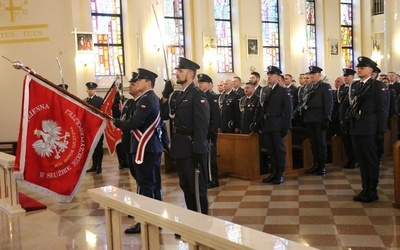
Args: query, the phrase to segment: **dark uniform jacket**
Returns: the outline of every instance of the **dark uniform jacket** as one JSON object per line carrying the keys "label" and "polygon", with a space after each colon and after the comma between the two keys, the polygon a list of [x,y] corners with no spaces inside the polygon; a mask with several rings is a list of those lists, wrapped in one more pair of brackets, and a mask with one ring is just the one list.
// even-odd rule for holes
{"label": "dark uniform jacket", "polygon": [[325,82],[319,81],[311,87],[311,88],[307,93],[310,91],[313,91],[310,98],[306,104],[307,108],[305,109],[304,116],[304,122],[308,123],[329,121],[331,120],[331,114],[333,102],[331,85]]}
{"label": "dark uniform jacket", "polygon": [[208,136],[208,132],[210,120],[210,107],[205,94],[192,83],[183,91],[174,91],[171,95],[168,102],[165,102],[162,106],[162,117],[164,120],[171,119],[172,123],[171,151],[172,155],[175,159],[192,158],[193,153],[200,154],[205,154],[209,152]]}
{"label": "dark uniform jacket", "polygon": [[258,84],[254,91],[254,94],[258,95],[259,96],[260,96],[260,92],[261,92],[262,87],[259,83],[259,86]]}
{"label": "dark uniform jacket", "polygon": [[[142,94],[135,102],[135,106],[133,110],[133,113],[129,120],[127,120],[121,124],[121,129],[123,133],[129,133],[131,130],[138,129],[143,133],[146,131],[155,120],[160,112],[160,100],[154,92],[153,90],[149,90]],[[154,133],[149,140],[145,148],[145,152],[160,153],[164,150],[161,142],[159,138],[159,133],[161,121],[157,126]],[[138,142],[134,136],[132,136],[131,147],[130,153],[137,153]]]}
{"label": "dark uniform jacket", "polygon": [[242,87],[239,87],[239,88],[235,90],[236,89],[233,89],[235,93],[239,96],[239,99],[245,95],[244,90]]}
{"label": "dark uniform jacket", "polygon": [[216,136],[218,132],[219,126],[220,128],[221,117],[218,100],[219,99],[217,94],[212,91],[208,91],[207,90],[206,95],[210,108],[210,119],[209,132],[208,134],[210,139],[210,136]]}
{"label": "dark uniform jacket", "polygon": [[264,121],[263,130],[265,132],[279,132],[283,129],[290,129],[291,127],[292,111],[293,113],[292,99],[290,89],[279,86],[277,83],[266,98],[262,107],[262,117]]}
{"label": "dark uniform jacket", "polygon": [[239,108],[241,112],[241,115],[240,130],[242,134],[248,134],[252,132],[253,131],[249,128],[251,124],[256,122],[258,117],[259,117],[261,111],[259,99],[259,96],[258,96],[254,94],[250,97],[244,96],[240,99],[239,104]]}
{"label": "dark uniform jacket", "polygon": [[220,95],[219,100],[219,104],[221,112],[221,123],[220,127],[222,132],[225,133],[234,133],[236,128],[238,128],[239,130],[240,124],[240,117],[239,102],[239,98],[237,94],[232,90],[229,94],[225,93],[225,92]]}
{"label": "dark uniform jacket", "polygon": [[[353,96],[358,96],[370,85],[369,89],[365,93],[359,101],[359,107],[357,112],[360,116],[359,119],[352,119],[352,125],[349,130],[350,135],[373,135],[377,133],[383,133],[387,130],[388,107],[388,101],[387,86],[381,82],[376,80],[375,81],[370,78],[361,88],[360,85],[360,81],[353,82],[351,90]],[[350,110],[350,103],[348,99],[341,105],[341,118],[344,119],[346,114],[346,110]]]}
{"label": "dark uniform jacket", "polygon": [[100,109],[103,102],[103,98],[96,95],[93,95],[91,98],[89,97],[86,98],[86,102],[94,106],[95,107]]}
{"label": "dark uniform jacket", "polygon": [[396,93],[396,97],[398,97],[400,93],[400,84],[399,82],[395,82],[392,84],[390,84],[391,88],[394,89]]}

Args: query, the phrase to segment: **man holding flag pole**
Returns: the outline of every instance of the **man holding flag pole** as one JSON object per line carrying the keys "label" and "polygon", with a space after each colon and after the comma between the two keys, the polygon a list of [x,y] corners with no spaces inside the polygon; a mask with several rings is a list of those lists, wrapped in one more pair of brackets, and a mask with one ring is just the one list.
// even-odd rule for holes
{"label": "man holding flag pole", "polygon": [[[161,130],[160,126],[162,123],[160,115],[160,103],[159,99],[153,90],[157,74],[139,67],[136,85],[141,95],[135,99],[135,105],[133,113],[129,120],[123,121],[118,119],[114,122],[115,126],[121,129],[123,133],[132,132],[132,137],[130,149],[131,154],[134,159],[132,168],[133,167],[137,176],[137,182],[140,189],[140,194],[158,200],[162,200],[162,193],[158,186],[158,182],[161,178],[160,170],[161,160],[161,156],[163,149],[161,139]],[[137,223],[132,229],[131,233],[141,233],[140,223]]]}

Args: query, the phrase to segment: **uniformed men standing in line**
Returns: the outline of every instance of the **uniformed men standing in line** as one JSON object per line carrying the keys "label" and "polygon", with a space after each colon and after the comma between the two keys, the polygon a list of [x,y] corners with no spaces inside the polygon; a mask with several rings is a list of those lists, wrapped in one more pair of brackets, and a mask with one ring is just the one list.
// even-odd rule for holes
{"label": "uniformed men standing in line", "polygon": [[225,133],[239,133],[240,129],[239,130],[240,122],[239,97],[233,90],[233,85],[232,80],[226,79],[224,83],[224,92],[220,95],[219,100],[219,104],[220,108],[221,116],[220,132]]}
{"label": "uniformed men standing in line", "polygon": [[209,175],[208,173],[209,180],[208,183],[208,188],[214,188],[219,186],[218,176],[217,155],[217,141],[218,131],[220,124],[220,120],[221,120],[219,107],[218,100],[218,95],[213,92],[210,88],[212,84],[212,79],[208,75],[204,74],[197,74],[197,80],[199,87],[206,95],[208,102],[210,106],[210,124],[208,134],[208,138],[210,146],[210,150],[207,161]]}
{"label": "uniformed men standing in line", "polygon": [[[85,172],[92,172],[101,173],[102,171],[102,166],[103,154],[104,154],[103,150],[103,146],[104,134],[100,137],[100,139],[93,153],[92,158],[92,167]],[[100,109],[103,102],[103,98],[96,95],[96,89],[98,85],[96,83],[92,82],[87,82],[86,84],[88,97],[86,98],[86,102],[90,104],[99,109]]]}
{"label": "uniformed men standing in line", "polygon": [[262,181],[266,183],[271,182],[274,184],[281,184],[284,180],[283,174],[286,164],[286,152],[284,138],[291,127],[292,111],[293,111],[292,102],[292,97],[289,89],[283,87],[278,84],[278,79],[282,73],[280,69],[274,66],[269,66],[267,74],[268,76],[268,84],[270,85],[262,88],[270,88],[266,96],[260,100],[262,103],[262,109],[261,116],[262,130],[264,135],[267,151],[270,158],[271,170],[271,175]]}
{"label": "uniformed men standing in line", "polygon": [[246,82],[244,89],[245,95],[239,101],[239,108],[241,112],[240,133],[243,134],[249,134],[252,132],[257,132],[255,125],[261,111],[259,97],[258,95],[254,94],[254,89],[255,91],[254,85],[250,82]]}
{"label": "uniformed men standing in line", "polygon": [[[160,189],[161,177],[160,170],[163,147],[160,137],[161,126],[162,122],[160,114],[160,100],[153,90],[157,74],[139,67],[136,85],[139,92],[140,96],[136,98],[134,111],[129,120],[123,121],[117,120],[113,123],[125,133],[132,131],[131,150],[130,150],[133,161],[133,168],[137,176],[137,181],[141,195],[159,200],[162,200],[162,192]],[[132,233],[140,233],[140,224],[132,227]]]}
{"label": "uniformed men standing in line", "polygon": [[314,159],[314,163],[313,167],[305,171],[306,174],[311,174],[315,173],[318,175],[324,175],[326,171],[325,165],[327,157],[326,131],[328,127],[331,118],[332,104],[332,92],[331,85],[322,81],[321,76],[322,69],[316,66],[309,66],[311,82],[312,85],[306,94],[309,98],[307,100],[303,100],[304,104],[304,114],[303,121],[306,125],[307,129],[307,133],[311,143],[311,146]]}
{"label": "uniformed men standing in line", "polygon": [[[193,85],[193,81],[196,76],[196,72],[200,67],[198,64],[186,58],[180,57],[176,70],[177,83],[182,85],[183,91],[174,91],[170,81],[167,82],[162,93],[162,116],[164,120],[171,119],[172,123],[171,153],[175,160],[179,179],[180,186],[183,190],[187,208],[194,211],[200,211],[204,214],[208,214],[207,177],[207,155],[209,151],[208,134],[210,119],[210,108],[205,93]],[[196,170],[200,171],[198,181],[199,189],[200,209],[197,205],[195,190],[195,180]]]}
{"label": "uniformed men standing in line", "polygon": [[[344,106],[344,108],[340,107],[345,103],[349,101],[349,94],[350,88],[354,79],[355,71],[352,69],[346,68],[342,70],[345,83],[339,90],[338,95],[338,102],[340,106],[339,111],[339,117],[340,123],[345,123],[344,118],[350,110]],[[349,169],[353,169],[358,167],[358,162],[355,156],[351,136],[349,133],[348,129],[341,129],[341,136],[345,152],[347,159],[347,163],[342,167]],[[344,114],[341,113],[344,112]]]}
{"label": "uniformed men standing in line", "polygon": [[[346,119],[346,123],[343,123],[343,126],[347,125],[351,135],[356,157],[359,163],[362,185],[362,191],[357,195],[353,197],[353,201],[369,202],[373,202],[379,199],[377,191],[377,187],[379,180],[379,171],[378,152],[377,145],[381,143],[384,139],[384,133],[387,128],[388,106],[387,86],[381,82],[371,78],[373,70],[377,65],[372,59],[362,56],[358,57],[357,74],[360,80],[353,83],[356,89],[352,99],[351,97],[347,103],[351,107]],[[345,108],[344,102],[342,108]]]}

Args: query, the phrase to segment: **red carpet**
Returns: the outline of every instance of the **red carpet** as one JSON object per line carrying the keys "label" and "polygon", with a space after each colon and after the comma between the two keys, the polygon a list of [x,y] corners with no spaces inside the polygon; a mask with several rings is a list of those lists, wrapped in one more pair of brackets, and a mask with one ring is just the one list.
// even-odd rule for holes
{"label": "red carpet", "polygon": [[19,202],[22,207],[23,208],[27,211],[31,211],[35,210],[46,209],[47,207],[47,206],[26,195],[19,192]]}

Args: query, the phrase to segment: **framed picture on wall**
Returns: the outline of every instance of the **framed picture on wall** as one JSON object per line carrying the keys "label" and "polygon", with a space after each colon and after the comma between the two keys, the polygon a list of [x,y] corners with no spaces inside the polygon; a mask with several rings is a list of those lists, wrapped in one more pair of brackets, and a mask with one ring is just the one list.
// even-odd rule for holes
{"label": "framed picture on wall", "polygon": [[91,33],[77,33],[76,36],[76,44],[77,52],[80,53],[84,53],[93,52],[93,38]]}
{"label": "framed picture on wall", "polygon": [[330,55],[338,55],[339,53],[338,40],[336,39],[331,39],[330,42]]}
{"label": "framed picture on wall", "polygon": [[259,54],[259,50],[258,39],[256,38],[248,38],[247,41],[247,56],[258,56]]}
{"label": "framed picture on wall", "polygon": [[205,51],[209,51],[216,50],[217,48],[217,37],[215,36],[204,36],[203,39],[203,47]]}

